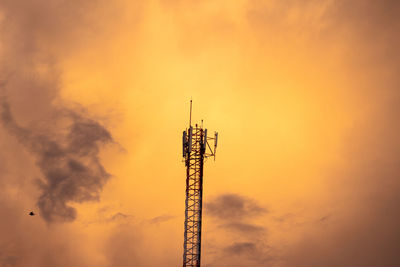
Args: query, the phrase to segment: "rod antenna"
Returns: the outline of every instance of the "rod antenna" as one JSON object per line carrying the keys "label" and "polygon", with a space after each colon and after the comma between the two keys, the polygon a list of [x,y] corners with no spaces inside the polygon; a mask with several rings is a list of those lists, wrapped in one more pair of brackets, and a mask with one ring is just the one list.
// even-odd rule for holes
{"label": "rod antenna", "polygon": [[190,114],[189,125],[189,129],[191,127],[191,123],[192,113],[192,98],[190,101]]}

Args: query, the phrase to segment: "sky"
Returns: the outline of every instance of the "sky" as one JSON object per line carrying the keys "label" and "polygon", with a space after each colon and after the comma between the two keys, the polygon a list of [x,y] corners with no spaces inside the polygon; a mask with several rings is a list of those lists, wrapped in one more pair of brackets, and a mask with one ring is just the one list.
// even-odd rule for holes
{"label": "sky", "polygon": [[242,267],[246,266],[297,267],[382,267],[399,267],[400,233],[400,128],[398,124],[400,113],[400,17],[400,2],[393,0],[311,0],[307,1],[293,0],[205,0],[201,1],[163,0],[136,1],[120,0],[0,0],[0,215],[0,267],[20,266],[45,267],[177,266],[182,265],[185,197],[185,168],[182,158],[181,136],[189,121],[189,100],[193,99],[193,122],[201,123],[210,131],[219,131],[218,149],[215,163],[211,158],[205,162],[202,243],[202,267]]}

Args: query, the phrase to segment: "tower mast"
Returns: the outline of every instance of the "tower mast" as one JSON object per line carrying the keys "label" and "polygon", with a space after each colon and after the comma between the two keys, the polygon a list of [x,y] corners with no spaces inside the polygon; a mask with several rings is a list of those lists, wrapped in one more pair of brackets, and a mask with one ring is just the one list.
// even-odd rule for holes
{"label": "tower mast", "polygon": [[[183,257],[183,267],[200,267],[201,253],[201,238],[203,185],[203,173],[204,159],[212,156],[215,158],[216,147],[218,134],[216,132],[214,138],[207,137],[207,129],[203,129],[203,125],[196,124],[193,128],[191,124],[192,110],[192,99],[190,102],[190,109],[189,128],[183,132],[183,153],[186,169],[186,189],[185,212],[184,250]],[[209,144],[210,140],[214,140],[214,149],[212,150]]]}

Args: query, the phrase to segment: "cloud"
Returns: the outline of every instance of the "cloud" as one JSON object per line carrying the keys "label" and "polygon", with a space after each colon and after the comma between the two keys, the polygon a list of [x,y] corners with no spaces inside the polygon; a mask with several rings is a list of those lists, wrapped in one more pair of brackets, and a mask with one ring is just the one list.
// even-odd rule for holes
{"label": "cloud", "polygon": [[[320,203],[306,203],[305,210],[316,209],[311,212],[314,218],[321,218],[304,224],[292,234],[302,236],[290,245],[286,244],[282,251],[283,266],[361,266],[365,267],[386,266],[400,266],[400,261],[396,253],[400,248],[400,231],[398,227],[400,223],[399,193],[400,187],[400,128],[398,122],[400,115],[400,75],[400,54],[398,50],[400,43],[400,20],[397,14],[400,12],[400,2],[391,0],[385,1],[338,1],[320,1],[320,5],[325,5],[323,12],[318,13],[318,5],[311,1],[303,7],[303,1],[277,1],[279,7],[288,7],[281,9],[275,9],[275,5],[263,6],[260,1],[253,1],[253,11],[257,13],[257,17],[249,17],[260,35],[267,36],[269,25],[284,37],[291,28],[303,34],[296,36],[297,40],[305,39],[308,46],[321,50],[324,54],[334,50],[327,49],[332,45],[342,51],[343,57],[339,63],[347,73],[345,77],[346,99],[354,98],[350,101],[351,111],[346,115],[354,117],[345,138],[339,160],[334,167],[325,170],[321,177],[325,176],[329,177],[326,194]],[[289,19],[282,27],[275,24],[276,18],[262,14],[274,15]],[[305,219],[294,216],[289,219],[294,224]],[[283,217],[281,224],[288,219]]]}
{"label": "cloud", "polygon": [[177,216],[170,215],[166,214],[168,215],[161,215],[153,218],[148,221],[152,224],[157,224],[165,222],[170,220],[176,217]]}
{"label": "cloud", "polygon": [[230,255],[235,255],[248,254],[256,254],[257,252],[257,247],[255,243],[249,242],[238,242],[226,247],[225,246],[224,252]]}
{"label": "cloud", "polygon": [[106,222],[129,222],[132,218],[133,216],[128,214],[120,213],[122,212],[118,212],[116,213],[110,217],[106,219]]}
{"label": "cloud", "polygon": [[268,213],[267,209],[259,205],[255,200],[248,197],[232,193],[226,193],[215,197],[205,204],[205,214],[213,219],[211,222],[216,223],[218,232],[220,236],[226,236],[221,242],[214,242],[211,250],[206,252],[214,254],[214,261],[212,266],[245,266],[257,264],[266,262],[264,260],[268,246],[265,245],[267,241],[267,228],[263,226],[254,223],[253,220]]}
{"label": "cloud", "polygon": [[[73,221],[77,215],[71,204],[98,200],[103,187],[110,176],[100,162],[99,155],[102,146],[114,142],[110,132],[99,122],[90,117],[79,105],[69,106],[60,99],[60,91],[63,86],[59,64],[64,54],[68,54],[80,45],[100,24],[88,14],[103,9],[102,0],[90,1],[49,1],[39,0],[34,3],[26,0],[7,1],[0,3],[1,25],[0,31],[3,37],[0,44],[2,82],[0,90],[0,106],[1,124],[6,131],[17,139],[22,146],[31,153],[42,177],[36,180],[41,193],[37,201],[40,216],[48,222],[63,221]],[[21,148],[15,146],[14,151]]]}
{"label": "cloud", "polygon": [[[107,180],[111,177],[100,162],[99,154],[104,145],[114,142],[108,129],[91,114],[78,105],[64,102],[60,97],[64,86],[62,63],[67,58],[87,41],[97,35],[101,25],[112,11],[114,6],[108,6],[110,13],[99,14],[99,10],[103,10],[105,0],[66,1],[58,0],[53,1],[39,0],[34,2],[25,0],[6,0],[0,2],[0,97],[0,169],[1,173],[0,178],[0,214],[4,215],[0,223],[0,265],[41,267],[54,266],[103,266],[95,261],[95,253],[87,242],[87,237],[80,235],[78,230],[72,230],[72,224],[57,224],[53,222],[72,222],[77,216],[74,203],[98,200],[102,189]],[[31,217],[27,215],[31,209],[39,215]],[[80,246],[77,245],[76,240],[80,240]]]}
{"label": "cloud", "polygon": [[220,226],[220,228],[222,228],[231,231],[238,232],[242,234],[258,234],[262,233],[266,231],[265,227],[252,224],[248,223],[236,222],[232,222],[234,223],[227,223]]}
{"label": "cloud", "polygon": [[236,241],[227,246],[222,249],[222,253],[226,256],[221,260],[214,263],[219,265],[212,265],[215,266],[266,266],[270,265],[273,266],[275,265],[272,265],[279,261],[273,254],[274,254],[270,247],[261,242],[246,241],[244,242],[240,241]]}
{"label": "cloud", "polygon": [[8,255],[2,256],[0,253],[0,265],[3,267],[12,267],[17,266],[17,263],[19,259],[19,257],[15,256]]}
{"label": "cloud", "polygon": [[[139,76],[150,77],[157,82],[147,86],[151,95],[160,93],[152,89],[164,84],[162,78],[167,77],[168,82],[181,81],[185,87],[194,80],[204,88],[221,83],[222,89],[237,94],[244,88],[247,93],[256,95],[255,90],[269,90],[276,85],[276,91],[286,90],[284,95],[297,103],[297,95],[292,93],[292,88],[316,102],[323,101],[324,93],[309,96],[307,89],[317,84],[275,83],[273,75],[281,75],[284,79],[297,81],[296,75],[308,81],[318,80],[319,92],[330,91],[332,103],[321,108],[332,109],[339,121],[351,121],[341,155],[335,155],[340,163],[324,171],[324,166],[310,179],[322,181],[329,189],[315,194],[316,188],[307,188],[300,197],[310,194],[316,198],[309,202],[294,203],[304,207],[305,212],[313,213],[310,220],[295,210],[282,210],[281,214],[290,214],[279,218],[277,230],[265,225],[268,234],[275,235],[275,243],[286,242],[278,237],[280,231],[284,237],[294,237],[283,249],[284,266],[390,266],[399,266],[399,180],[400,130],[398,126],[400,101],[399,56],[399,1],[343,0],[311,1],[288,0],[248,1],[226,17],[221,3],[204,2],[204,8],[211,11],[211,16],[206,16],[197,9],[193,21],[188,13],[177,10],[160,19],[165,10],[151,13],[142,32],[144,37],[154,41],[146,43],[135,36],[129,36],[141,47],[149,47],[149,50],[142,50],[138,70],[144,66],[161,73],[139,72]],[[88,144],[90,153],[79,152],[79,142],[72,142],[68,132],[72,131],[75,119],[65,113],[66,108],[59,98],[59,93],[63,86],[62,67],[59,63],[61,57],[67,58],[78,45],[97,46],[102,42],[97,37],[99,27],[93,21],[112,26],[118,16],[107,17],[107,12],[97,12],[99,5],[111,9],[115,6],[108,1],[51,1],[3,0],[0,4],[1,37],[0,54],[0,73],[10,74],[5,85],[9,112],[8,132],[16,131],[20,136],[27,136],[29,140],[38,140],[34,145],[19,143],[1,127],[0,134],[1,206],[0,214],[7,214],[0,223],[2,239],[13,240],[16,247],[2,249],[1,259],[12,260],[15,254],[20,266],[83,266],[83,251],[66,252],[66,248],[73,248],[79,238],[64,231],[54,232],[34,226],[33,220],[27,221],[16,211],[31,208],[45,192],[56,192],[61,199],[60,204],[48,195],[43,205],[55,206],[60,205],[61,209],[45,208],[56,217],[49,220],[71,220],[75,215],[69,208],[76,202],[97,199],[102,188],[86,183],[70,191],[68,186],[59,186],[68,193],[66,197],[46,178],[40,164],[41,152],[32,152],[43,148],[57,159],[59,154],[67,154],[66,160],[52,161],[50,171],[58,166],[77,175],[101,171],[92,161],[105,142],[98,140],[95,134],[89,134],[94,142],[82,140],[77,133],[72,135]],[[253,228],[270,222],[261,221],[269,212],[254,211],[246,201],[227,201],[222,198],[205,207],[205,215],[209,219],[204,238],[211,234],[212,224],[220,231],[219,250],[236,249],[250,255],[264,246],[250,239]],[[124,258],[126,267],[133,263],[137,255],[128,255],[127,250],[134,251],[138,246],[137,238],[128,236],[130,228],[110,241],[110,248],[116,252],[111,264],[119,265]],[[214,18],[232,23],[224,35],[215,30]],[[291,157],[292,147],[283,146],[281,159],[293,162]],[[313,134],[329,142],[338,137],[322,131]],[[261,263],[245,264],[239,259],[224,266],[265,266]],[[183,82],[181,69],[192,69],[195,75]],[[261,124],[253,124],[257,132],[263,135],[262,126],[271,123],[257,117]],[[330,78],[315,75],[312,68],[326,69]],[[321,109],[322,120],[312,124],[333,124]],[[232,67],[239,73],[210,71],[214,65],[220,70]],[[236,116],[235,133],[241,133],[239,128],[246,127]],[[168,41],[151,31],[160,26]],[[118,51],[125,39],[118,39],[111,48]],[[42,180],[38,188],[28,184],[37,177]],[[91,116],[83,115],[75,109],[84,125]],[[84,132],[99,128],[94,123],[91,127],[79,126]],[[164,61],[154,68],[152,59]],[[238,113],[242,114],[244,105],[236,105]],[[274,188],[276,184],[266,179],[265,184]],[[241,71],[248,75],[242,84],[238,83],[243,77]],[[188,10],[193,10],[190,1],[184,3]],[[244,19],[238,10],[249,11]],[[115,73],[125,72],[122,63]],[[279,220],[286,224],[285,229],[279,229]],[[268,173],[254,168],[256,175]],[[276,105],[291,109],[279,100]],[[182,42],[177,35],[184,28]],[[181,50],[189,51],[180,60]],[[299,142],[295,144],[308,148],[307,143]],[[285,71],[287,67],[294,70],[294,75]],[[305,221],[293,230],[287,228]],[[108,178],[101,176],[100,183],[106,182]],[[147,265],[147,258],[137,265]],[[232,100],[232,95],[225,95],[224,99]],[[265,165],[265,169],[273,167],[273,163]],[[175,62],[168,62],[167,53]],[[249,157],[251,164],[260,164]],[[217,228],[226,225],[226,232]],[[251,168],[256,166],[249,164],[241,167]],[[217,94],[214,102],[220,106]],[[101,266],[89,262],[86,266]],[[190,67],[195,65],[204,67],[198,69]],[[302,124],[303,113],[297,123]],[[282,161],[290,169],[291,163]],[[328,183],[322,176],[330,176]],[[234,240],[238,236],[243,236],[243,240]],[[210,73],[223,79],[214,79]],[[247,146],[257,150],[263,147]],[[268,149],[262,153],[274,154]],[[283,126],[285,122],[271,125]],[[38,162],[37,168],[30,162]],[[231,115],[225,112],[224,119]],[[128,64],[132,74],[132,64]],[[54,240],[63,240],[56,244]]]}
{"label": "cloud", "polygon": [[9,105],[7,101],[3,99],[1,102],[1,120],[5,128],[25,147],[34,155],[36,163],[43,175],[43,179],[37,181],[42,192],[37,203],[39,207],[41,216],[48,222],[59,221],[73,221],[76,217],[76,210],[68,203],[75,202],[80,202],[98,200],[100,192],[105,183],[110,176],[101,164],[98,156],[101,145],[112,142],[112,138],[109,132],[101,125],[97,122],[73,113],[66,113],[65,118],[70,120],[69,124],[65,127],[67,132],[64,136],[58,136],[50,131],[48,135],[36,134],[29,129],[21,127],[16,123],[11,113]]}
{"label": "cloud", "polygon": [[239,220],[262,215],[268,212],[266,209],[260,206],[254,201],[248,198],[235,194],[224,194],[216,197],[212,200],[206,203],[205,207],[206,209],[206,213],[213,217],[217,218],[221,220]]}

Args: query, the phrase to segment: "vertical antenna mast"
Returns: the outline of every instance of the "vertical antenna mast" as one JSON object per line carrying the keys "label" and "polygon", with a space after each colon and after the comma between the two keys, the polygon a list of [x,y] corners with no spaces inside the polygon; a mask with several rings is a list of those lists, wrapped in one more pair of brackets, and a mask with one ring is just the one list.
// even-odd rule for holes
{"label": "vertical antenna mast", "polygon": [[[191,126],[192,108],[192,99],[190,102],[190,109],[189,128],[183,132],[183,156],[185,161],[186,171],[186,189],[185,212],[184,250],[183,257],[183,267],[200,267],[201,251],[201,235],[202,215],[203,181],[203,173],[204,159],[211,156],[215,158],[216,142],[216,136],[213,138],[207,137],[207,129],[203,129],[203,122],[200,127],[197,123],[194,128]],[[214,152],[211,148],[208,141],[210,141],[214,139]]]}
{"label": "vertical antenna mast", "polygon": [[190,112],[189,125],[189,129],[191,127],[191,123],[192,111],[192,98],[190,101]]}

